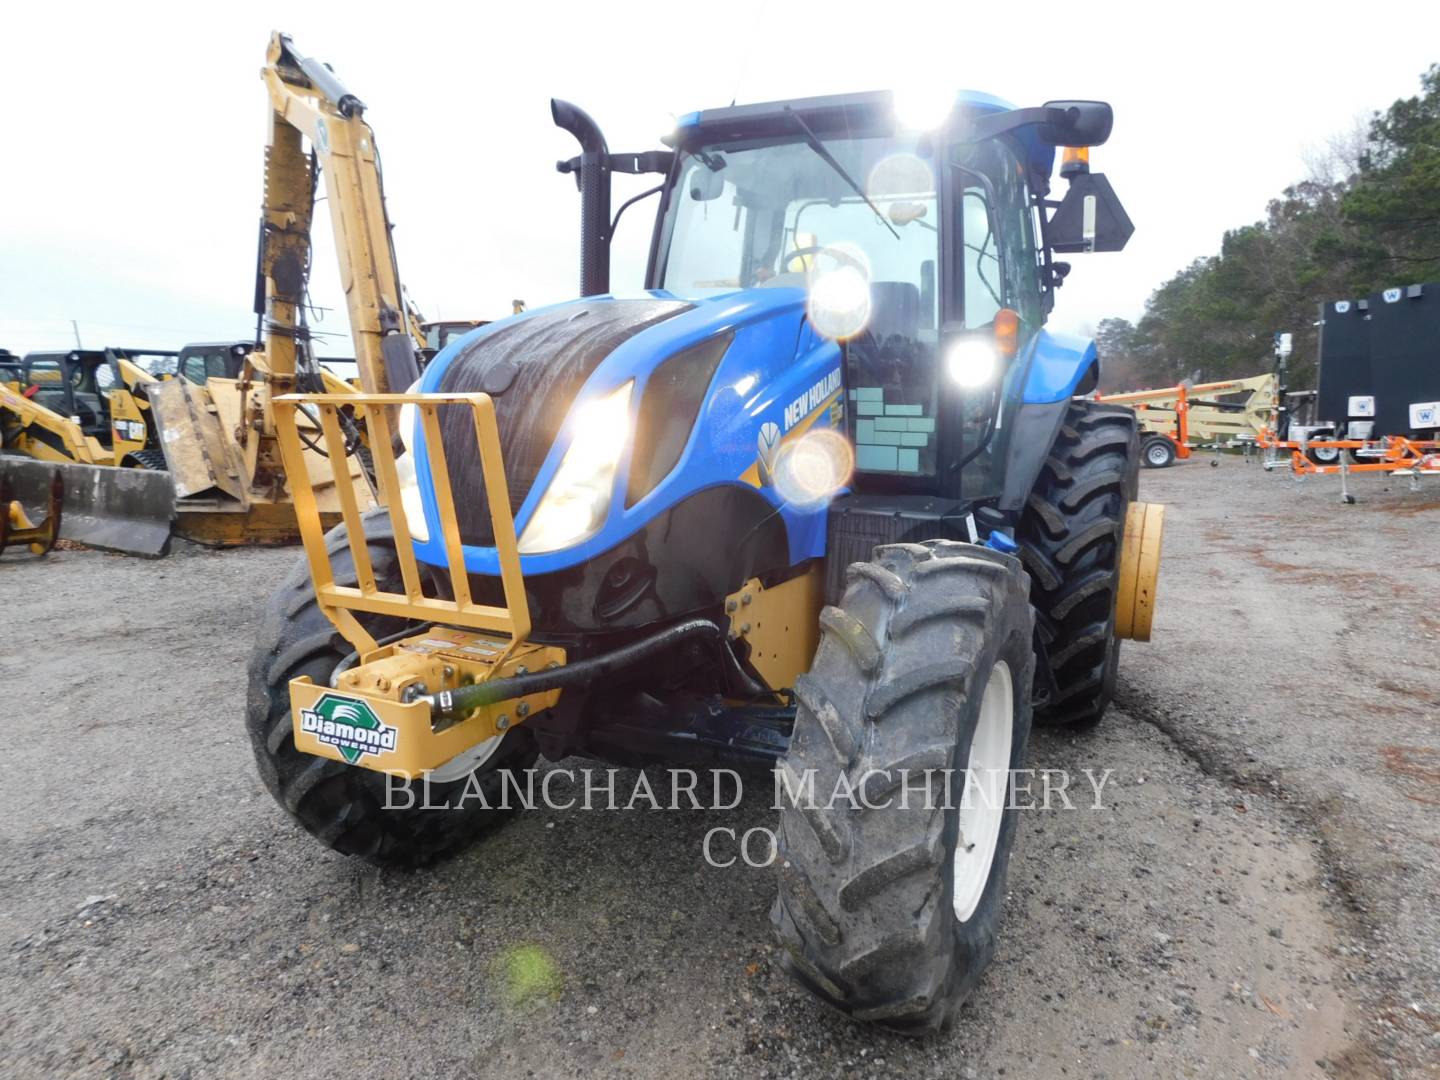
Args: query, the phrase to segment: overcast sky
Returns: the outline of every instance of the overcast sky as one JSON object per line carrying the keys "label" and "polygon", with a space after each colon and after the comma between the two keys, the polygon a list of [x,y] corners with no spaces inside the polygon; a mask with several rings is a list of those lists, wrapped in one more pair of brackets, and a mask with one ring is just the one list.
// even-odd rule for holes
{"label": "overcast sky", "polygon": [[[169,346],[252,334],[251,304],[266,105],[258,74],[271,28],[289,31],[302,51],[327,61],[367,105],[381,151],[403,282],[428,318],[489,318],[508,314],[512,297],[536,305],[573,296],[577,290],[579,201],[572,180],[553,169],[576,145],[549,122],[549,96],[577,102],[602,124],[612,150],[652,149],[677,114],[730,103],[879,88],[980,88],[1025,106],[1064,96],[1109,99],[1117,111],[1113,140],[1092,155],[1129,209],[1137,230],[1125,253],[1077,257],[1052,322],[1083,331],[1105,316],[1137,317],[1151,289],[1196,256],[1216,252],[1224,229],[1259,219],[1269,198],[1305,173],[1305,155],[1370,112],[1417,91],[1419,74],[1440,56],[1440,3],[1394,2],[1357,9],[1353,3],[1053,4],[648,3],[336,4],[223,2],[167,6],[138,3],[5,5],[5,59],[0,65],[0,346],[16,351],[72,345],[74,319],[85,345]],[[337,335],[320,352],[351,355],[328,227],[317,235],[313,297],[332,311],[320,329]],[[615,246],[614,288],[640,287],[654,202],[627,213]],[[615,202],[647,184],[619,177]]]}

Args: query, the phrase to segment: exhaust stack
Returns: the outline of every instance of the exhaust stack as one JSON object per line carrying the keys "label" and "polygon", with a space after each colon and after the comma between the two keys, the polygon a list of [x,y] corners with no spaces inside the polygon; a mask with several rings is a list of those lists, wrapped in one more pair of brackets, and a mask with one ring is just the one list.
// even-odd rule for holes
{"label": "exhaust stack", "polygon": [[578,171],[577,184],[581,194],[581,268],[580,291],[582,296],[609,293],[610,246],[611,170],[607,143],[598,126],[590,116],[578,107],[559,99],[551,99],[551,111],[554,124],[575,136],[583,153],[577,158],[557,163],[560,172]]}

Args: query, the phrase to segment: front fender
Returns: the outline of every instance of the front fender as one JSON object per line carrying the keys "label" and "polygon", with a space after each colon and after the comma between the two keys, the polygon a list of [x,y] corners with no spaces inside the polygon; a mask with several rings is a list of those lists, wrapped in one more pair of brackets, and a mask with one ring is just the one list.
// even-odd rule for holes
{"label": "front fender", "polygon": [[1098,366],[1098,357],[1094,341],[1078,336],[1041,330],[1037,336],[1035,348],[1026,376],[1022,399],[1023,404],[1048,404],[1065,400],[1073,396],[1082,380],[1091,369]]}

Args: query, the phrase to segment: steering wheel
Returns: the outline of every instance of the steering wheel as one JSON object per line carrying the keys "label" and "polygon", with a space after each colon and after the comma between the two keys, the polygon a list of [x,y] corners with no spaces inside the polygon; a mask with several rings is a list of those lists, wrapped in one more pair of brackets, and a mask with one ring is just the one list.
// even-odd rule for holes
{"label": "steering wheel", "polygon": [[861,260],[841,249],[822,245],[812,245],[795,249],[784,256],[780,264],[783,273],[793,259],[809,256],[825,254],[834,258],[842,264],[850,266],[868,275],[868,268]]}

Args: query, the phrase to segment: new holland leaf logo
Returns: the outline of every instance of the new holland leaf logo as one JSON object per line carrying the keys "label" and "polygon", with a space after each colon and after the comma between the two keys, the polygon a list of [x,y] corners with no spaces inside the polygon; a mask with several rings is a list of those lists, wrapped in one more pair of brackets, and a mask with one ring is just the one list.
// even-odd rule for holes
{"label": "new holland leaf logo", "polygon": [[385,725],[364,700],[325,693],[316,702],[313,708],[301,710],[301,730],[315,737],[320,743],[336,748],[348,763],[355,764],[364,754],[378,754],[396,749],[398,731],[393,727]]}

